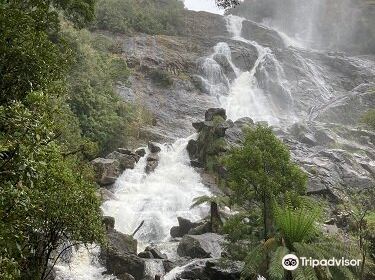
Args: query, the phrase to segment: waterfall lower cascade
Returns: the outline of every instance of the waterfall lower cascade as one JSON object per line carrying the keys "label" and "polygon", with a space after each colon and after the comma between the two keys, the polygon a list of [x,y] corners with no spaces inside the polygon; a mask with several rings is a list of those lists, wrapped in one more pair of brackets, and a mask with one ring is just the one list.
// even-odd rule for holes
{"label": "waterfall lower cascade", "polygon": [[[155,171],[150,174],[146,174],[145,169],[147,155],[140,159],[134,169],[126,170],[115,184],[114,193],[117,199],[105,202],[102,206],[104,214],[115,218],[115,229],[123,233],[131,234],[141,222],[145,221],[142,227],[135,236],[138,241],[138,251],[142,250],[151,243],[158,246],[171,260],[176,256],[175,250],[177,245],[169,242],[170,237],[169,232],[171,227],[177,225],[177,217],[184,217],[195,222],[208,214],[208,208],[204,206],[190,209],[193,198],[204,195],[210,195],[210,191],[201,183],[200,175],[190,165],[190,161],[186,149],[189,138],[180,139],[171,145],[161,145],[159,164]],[[81,248],[73,254],[73,258],[69,264],[64,263],[57,265],[57,280],[113,280],[118,278],[101,274],[106,270],[98,263],[98,248],[89,251],[84,248]],[[164,274],[164,269],[162,263],[155,260],[146,261],[145,274],[151,277]]]}
{"label": "waterfall lower cascade", "polygon": [[103,204],[103,208],[105,215],[114,217],[116,221],[116,229],[124,233],[130,234],[142,221],[146,221],[135,237],[141,245],[146,246],[152,242],[157,243],[168,241],[170,228],[175,225],[178,217],[188,218],[192,220],[198,220],[206,213],[203,208],[190,209],[193,199],[198,196],[209,195],[209,192],[200,181],[200,176],[190,165],[190,161],[187,154],[186,147],[189,138],[177,140],[173,145],[164,145],[159,155],[160,159],[157,169],[149,175],[145,174],[144,168],[146,163],[146,157],[143,157],[138,163],[134,169],[126,170],[122,176],[117,180],[114,193],[119,200],[111,200]]}

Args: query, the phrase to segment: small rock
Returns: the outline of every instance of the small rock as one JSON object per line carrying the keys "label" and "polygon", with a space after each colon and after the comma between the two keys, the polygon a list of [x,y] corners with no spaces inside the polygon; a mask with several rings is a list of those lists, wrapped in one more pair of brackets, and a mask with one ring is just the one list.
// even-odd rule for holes
{"label": "small rock", "polygon": [[176,267],[176,266],[173,262],[168,260],[164,260],[163,262],[163,266],[166,273],[170,272],[170,271]]}
{"label": "small rock", "polygon": [[167,259],[167,255],[162,253],[156,248],[148,246],[149,247],[146,247],[145,251],[150,252],[155,259]]}
{"label": "small rock", "polygon": [[156,154],[151,154],[147,157],[147,161],[145,169],[146,173],[148,174],[152,172],[157,168],[159,161],[159,156]]}
{"label": "small rock", "polygon": [[100,188],[98,191],[99,195],[99,197],[103,203],[104,202],[111,200],[117,200],[116,196],[109,190],[105,188]]}
{"label": "small rock", "polygon": [[138,255],[139,257],[148,259],[152,259],[154,258],[153,254],[149,251],[142,251],[144,252],[140,252]]}
{"label": "small rock", "polygon": [[148,145],[148,147],[151,153],[158,153],[162,150],[161,149],[159,146],[152,142],[149,142]]}
{"label": "small rock", "polygon": [[120,280],[135,280],[135,278],[131,275],[127,273],[122,273],[124,274],[117,275],[117,279]]}
{"label": "small rock", "polygon": [[147,154],[146,153],[145,149],[142,148],[135,151],[135,152],[138,156],[143,157]]}
{"label": "small rock", "polygon": [[211,121],[213,120],[215,116],[219,116],[223,118],[225,121],[227,117],[225,109],[221,108],[209,108],[205,113],[205,120],[207,121]]}
{"label": "small rock", "polygon": [[105,225],[106,231],[109,231],[114,230],[115,222],[115,221],[114,217],[108,216],[104,216],[102,219],[103,224]]}
{"label": "small rock", "polygon": [[188,152],[190,158],[193,158],[196,154],[198,150],[198,145],[196,140],[192,139],[191,140],[190,139],[186,148]]}
{"label": "small rock", "polygon": [[171,237],[175,238],[178,237],[182,237],[182,235],[181,235],[179,226],[175,226],[170,229],[170,233]]}
{"label": "small rock", "polygon": [[204,125],[204,122],[200,121],[202,122],[193,122],[192,125],[197,131],[198,132],[199,132],[203,129]]}

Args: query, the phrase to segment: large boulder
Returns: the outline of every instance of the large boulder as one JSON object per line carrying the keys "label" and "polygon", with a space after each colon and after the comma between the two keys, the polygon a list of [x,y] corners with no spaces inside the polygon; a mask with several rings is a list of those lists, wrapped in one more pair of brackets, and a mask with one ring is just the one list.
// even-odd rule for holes
{"label": "large boulder", "polygon": [[244,267],[244,263],[237,261],[228,261],[217,259],[207,259],[205,260],[200,260],[192,262],[184,267],[183,270],[177,273],[174,279],[190,279],[209,280],[213,279],[228,280],[237,280],[241,279],[241,273]]}
{"label": "large boulder", "polygon": [[98,184],[102,186],[107,186],[113,184],[117,179],[120,174],[120,168],[119,170],[120,165],[119,161],[117,159],[97,158],[91,162],[94,168],[95,174],[95,179]]}
{"label": "large boulder", "polygon": [[205,113],[205,121],[211,121],[217,116],[222,117],[225,121],[227,117],[225,109],[221,108],[209,108]]}
{"label": "large boulder", "polygon": [[109,247],[115,249],[115,250],[123,253],[127,253],[136,254],[137,252],[137,240],[132,237],[132,236],[124,234],[113,229],[107,232],[108,246]]}
{"label": "large boulder", "polygon": [[107,270],[106,273],[115,275],[120,277],[124,277],[124,275],[129,274],[137,280],[142,280],[144,276],[145,266],[145,261],[141,258],[134,254],[130,254],[122,252],[112,248],[106,250],[104,254],[102,252],[101,258]]}
{"label": "large boulder", "polygon": [[133,237],[119,232],[113,229],[112,225],[107,227],[107,235],[108,243],[106,247],[101,248],[100,257],[101,262],[107,269],[106,273],[115,275],[122,278],[118,279],[128,279],[123,275],[129,274],[137,280],[143,279],[145,267],[145,263],[144,260],[136,255],[137,251],[137,241]]}
{"label": "large boulder", "polygon": [[220,235],[213,233],[206,233],[201,235],[185,235],[180,242],[178,246],[177,251],[178,255],[183,257],[200,258],[220,258],[222,251],[222,245],[224,242],[224,237]]}
{"label": "large boulder", "polygon": [[195,223],[190,221],[190,220],[180,217],[176,218],[178,219],[179,226],[172,227],[170,231],[170,235],[175,238],[176,237],[182,237],[186,234],[192,229],[195,228],[201,224],[202,223]]}
{"label": "large boulder", "polygon": [[260,44],[262,45],[275,47],[280,48],[284,48],[285,46],[283,39],[280,36],[275,30],[260,25],[252,21],[245,20],[243,23],[242,28],[242,36],[247,39],[250,40],[255,41]]}
{"label": "large boulder", "polygon": [[127,169],[132,169],[136,166],[135,165],[139,159],[139,156],[127,150],[118,149],[121,151],[115,151],[109,154],[106,158],[110,159],[114,159],[118,161],[120,164],[119,166],[121,171],[123,171]]}

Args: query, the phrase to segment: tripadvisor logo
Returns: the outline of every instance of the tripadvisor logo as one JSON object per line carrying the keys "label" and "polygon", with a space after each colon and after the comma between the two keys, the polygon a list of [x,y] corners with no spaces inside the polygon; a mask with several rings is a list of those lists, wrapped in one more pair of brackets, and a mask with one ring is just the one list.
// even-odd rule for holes
{"label": "tripadvisor logo", "polygon": [[288,254],[284,256],[282,260],[282,267],[283,265],[284,269],[289,270],[291,271],[297,269],[299,265],[299,261],[298,257],[293,254]]}
{"label": "tripadvisor logo", "polygon": [[283,257],[282,261],[282,265],[284,269],[291,271],[295,270],[300,266],[298,265],[305,266],[315,267],[320,266],[324,267],[331,266],[329,267],[336,266],[347,266],[345,267],[352,266],[360,266],[360,264],[361,260],[357,259],[351,259],[351,260],[343,258],[339,259],[332,257],[334,258],[326,259],[317,259],[302,257],[298,258],[296,255],[292,254],[288,254]]}

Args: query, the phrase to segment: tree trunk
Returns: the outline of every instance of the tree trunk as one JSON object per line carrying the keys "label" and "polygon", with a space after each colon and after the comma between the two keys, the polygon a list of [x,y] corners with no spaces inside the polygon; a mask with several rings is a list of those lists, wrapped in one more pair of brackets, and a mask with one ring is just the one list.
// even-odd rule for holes
{"label": "tree trunk", "polygon": [[222,220],[221,220],[218,206],[216,202],[211,202],[210,209],[210,213],[211,231],[215,233],[218,233],[220,228],[223,224]]}

